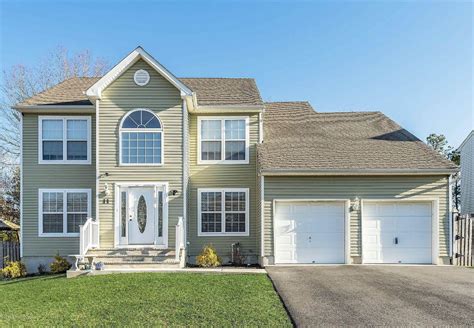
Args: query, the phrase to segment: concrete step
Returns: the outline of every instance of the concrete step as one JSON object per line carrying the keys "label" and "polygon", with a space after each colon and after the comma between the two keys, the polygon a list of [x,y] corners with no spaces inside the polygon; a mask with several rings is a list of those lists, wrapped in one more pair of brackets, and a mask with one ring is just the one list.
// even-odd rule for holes
{"label": "concrete step", "polygon": [[111,263],[118,263],[116,264],[125,263],[153,263],[158,264],[165,263],[163,264],[170,263],[179,263],[174,256],[166,256],[168,257],[160,256],[126,256],[120,255],[122,256],[98,256],[94,258],[94,262]]}
{"label": "concrete step", "polygon": [[92,249],[87,252],[87,255],[102,256],[145,256],[166,257],[174,257],[176,253],[174,249],[166,249],[146,248],[124,249],[101,248],[99,249]]}

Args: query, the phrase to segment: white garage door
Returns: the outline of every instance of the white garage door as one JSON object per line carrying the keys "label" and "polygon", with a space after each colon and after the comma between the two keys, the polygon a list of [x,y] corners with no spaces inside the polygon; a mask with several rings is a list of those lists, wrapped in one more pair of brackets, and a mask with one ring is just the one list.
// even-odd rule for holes
{"label": "white garage door", "polygon": [[362,228],[362,243],[363,259],[364,263],[432,263],[432,207],[431,202],[364,202],[362,211],[363,215]]}
{"label": "white garage door", "polygon": [[345,263],[345,257],[344,244],[345,236],[344,230],[345,214],[345,202],[287,202],[277,201],[275,211],[275,263]]}

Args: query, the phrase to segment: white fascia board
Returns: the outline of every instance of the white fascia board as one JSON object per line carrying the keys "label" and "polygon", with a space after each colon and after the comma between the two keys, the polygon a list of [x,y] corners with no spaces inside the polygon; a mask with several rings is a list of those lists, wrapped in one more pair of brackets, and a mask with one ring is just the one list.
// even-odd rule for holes
{"label": "white fascia board", "polygon": [[96,111],[94,105],[23,105],[13,107],[20,112],[25,113],[66,113],[64,112],[71,113],[92,113]]}
{"label": "white fascia board", "polygon": [[461,144],[458,148],[457,150],[460,151],[462,151],[462,149],[467,143],[470,139],[474,137],[474,131],[473,129],[470,133]]}
{"label": "white fascia board", "polygon": [[170,72],[150,55],[141,47],[138,47],[134,50],[115,66],[106,74],[86,91],[86,95],[93,100],[101,98],[102,91],[106,88],[130,67],[140,59],[142,59],[146,62],[180,91],[182,96],[191,95],[192,91]]}
{"label": "white fascia board", "polygon": [[344,170],[330,169],[326,170],[310,169],[278,169],[266,170],[264,169],[259,172],[265,176],[319,176],[342,175],[450,175],[459,171],[455,169],[364,169]]}

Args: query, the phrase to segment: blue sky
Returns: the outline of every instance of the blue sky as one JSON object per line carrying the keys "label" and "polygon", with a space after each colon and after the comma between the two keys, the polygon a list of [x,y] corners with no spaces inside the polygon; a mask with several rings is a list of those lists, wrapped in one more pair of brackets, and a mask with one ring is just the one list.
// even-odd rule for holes
{"label": "blue sky", "polygon": [[33,65],[60,44],[72,51],[86,49],[114,64],[138,45],[142,46],[178,77],[254,77],[265,101],[308,100],[317,111],[343,111],[380,110],[423,140],[432,132],[445,134],[452,146],[458,146],[474,126],[473,107],[473,9],[471,2],[384,1],[368,2],[307,2],[287,1],[273,2],[227,1],[201,2],[115,1],[33,1],[0,1],[0,57],[1,70],[15,64]]}

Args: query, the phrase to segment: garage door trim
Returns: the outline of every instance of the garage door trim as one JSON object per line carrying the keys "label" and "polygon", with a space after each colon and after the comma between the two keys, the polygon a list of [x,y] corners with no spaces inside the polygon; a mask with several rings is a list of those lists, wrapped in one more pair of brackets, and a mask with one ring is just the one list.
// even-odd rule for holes
{"label": "garage door trim", "polygon": [[360,226],[361,238],[360,242],[362,263],[366,263],[364,257],[363,241],[364,215],[364,203],[372,203],[377,202],[384,203],[410,203],[431,202],[431,211],[432,215],[431,220],[431,234],[432,256],[432,264],[438,264],[439,248],[439,198],[414,198],[394,199],[363,198],[361,201]]}
{"label": "garage door trim", "polygon": [[[273,240],[273,252],[275,265],[279,265],[276,262],[276,239],[275,235],[276,231],[276,222],[275,218],[277,202],[315,202],[324,202],[345,203],[344,208],[345,212],[344,219],[344,258],[345,264],[350,264],[350,206],[351,202],[350,199],[321,199],[317,198],[301,199],[296,199],[286,198],[284,199],[273,199],[272,210],[272,218]],[[298,263],[293,265],[299,265]],[[283,265],[288,265],[287,263]]]}

